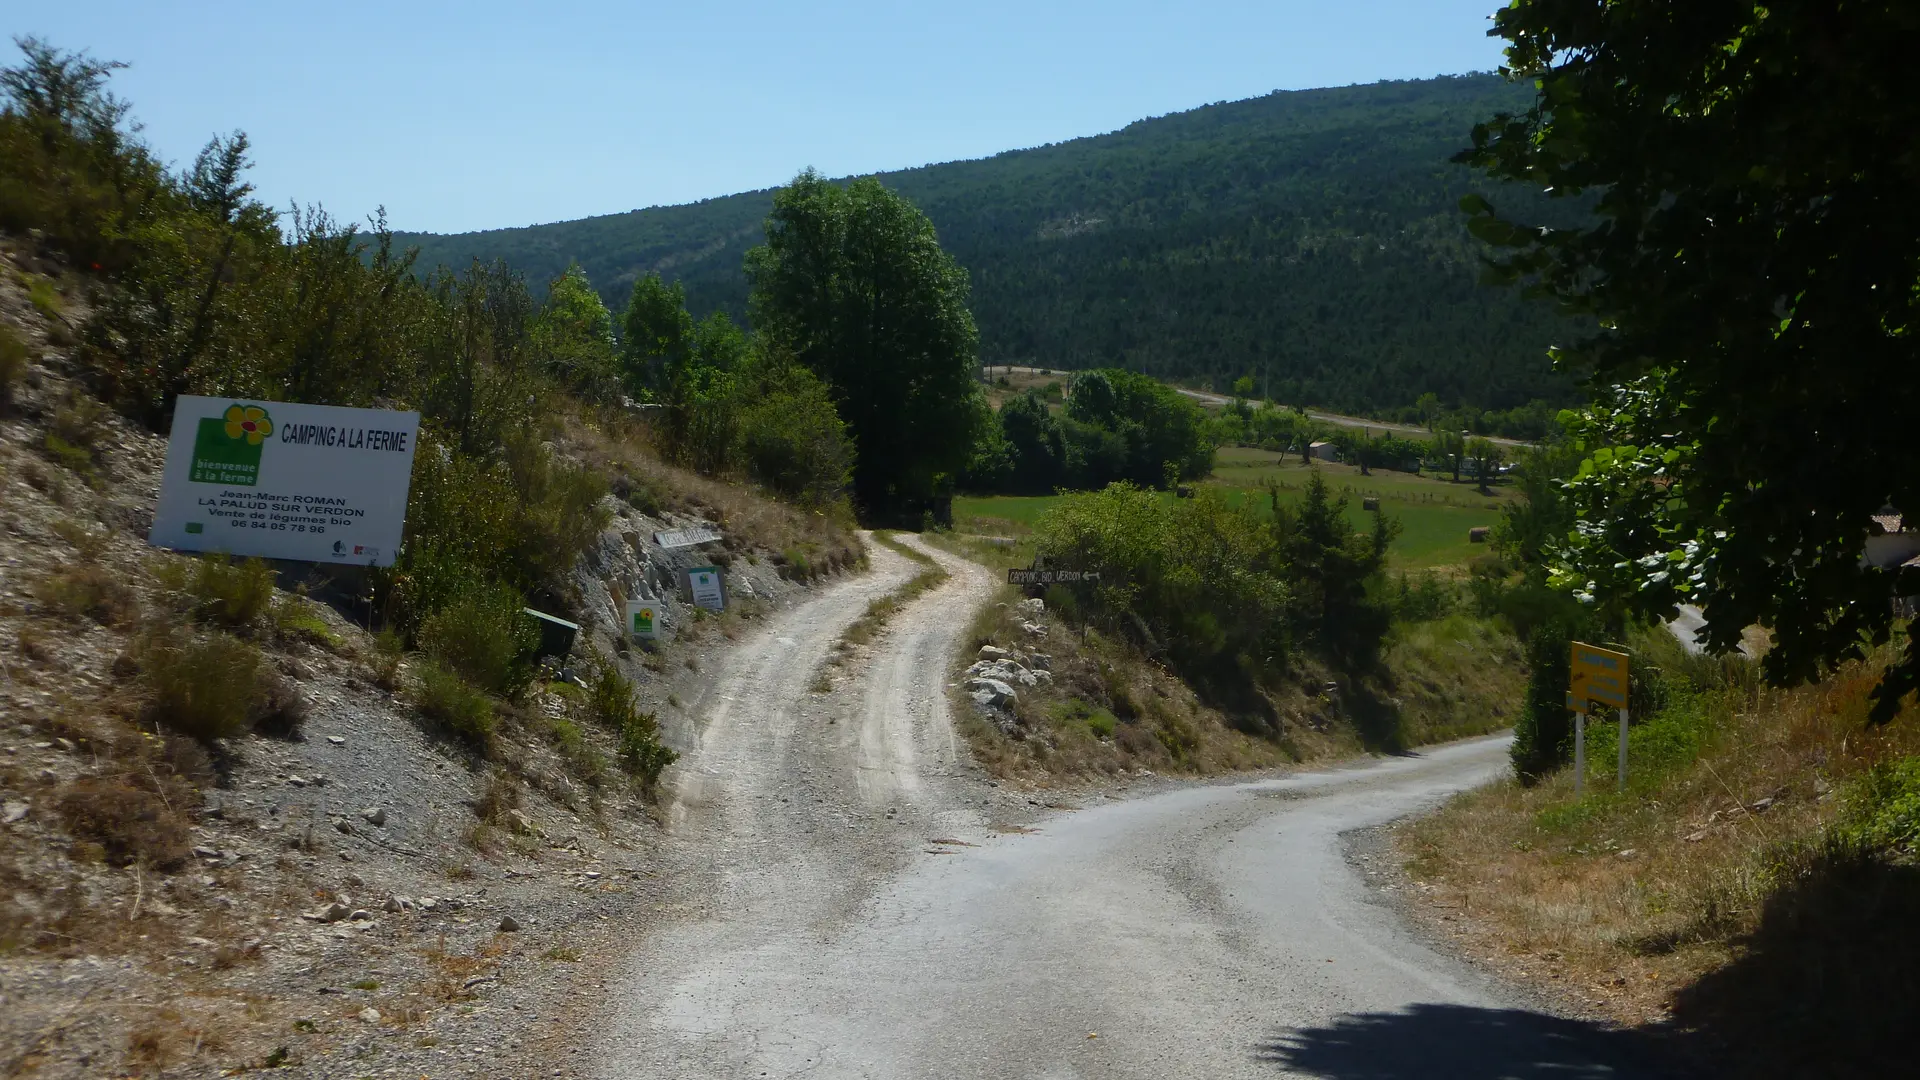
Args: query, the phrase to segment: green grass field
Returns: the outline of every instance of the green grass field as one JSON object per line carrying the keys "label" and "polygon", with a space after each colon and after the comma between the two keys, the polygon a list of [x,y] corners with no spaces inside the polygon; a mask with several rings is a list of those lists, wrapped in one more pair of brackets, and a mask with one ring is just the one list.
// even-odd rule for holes
{"label": "green grass field", "polygon": [[[1403,530],[1393,545],[1391,563],[1400,570],[1460,566],[1487,548],[1468,542],[1470,528],[1494,525],[1504,504],[1516,496],[1497,486],[1492,497],[1480,495],[1472,484],[1380,470],[1363,477],[1354,466],[1323,462],[1318,466],[1334,494],[1349,496],[1348,517],[1358,531],[1371,527],[1370,515],[1361,508],[1363,497],[1379,497],[1382,511],[1400,522]],[[1265,507],[1269,482],[1278,487],[1284,500],[1300,499],[1311,470],[1293,457],[1244,448],[1228,448],[1219,452],[1215,473],[1205,482],[1224,489],[1229,501]],[[1060,496],[957,497],[954,502],[955,528],[962,533],[1022,537]]]}

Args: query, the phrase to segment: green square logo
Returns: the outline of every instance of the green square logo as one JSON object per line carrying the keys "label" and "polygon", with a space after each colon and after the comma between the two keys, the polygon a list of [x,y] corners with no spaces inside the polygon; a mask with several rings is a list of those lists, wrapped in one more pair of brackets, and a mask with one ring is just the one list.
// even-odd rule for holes
{"label": "green square logo", "polygon": [[272,433],[272,422],[263,408],[236,404],[229,406],[222,417],[204,417],[198,421],[189,478],[192,482],[239,486],[256,486],[265,439]]}

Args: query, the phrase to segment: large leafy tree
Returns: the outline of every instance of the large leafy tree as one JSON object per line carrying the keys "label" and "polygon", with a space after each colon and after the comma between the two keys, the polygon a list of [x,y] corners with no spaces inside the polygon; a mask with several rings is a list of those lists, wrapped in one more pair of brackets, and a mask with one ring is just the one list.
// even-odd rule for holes
{"label": "large leafy tree", "polygon": [[572,263],[550,283],[545,304],[537,317],[532,330],[536,350],[541,353],[548,371],[564,385],[596,401],[612,397],[619,379],[612,316],[578,263]]}
{"label": "large leafy tree", "polygon": [[906,200],[870,178],[835,185],[809,169],[778,193],[765,226],[766,244],[748,253],[747,270],[752,289],[750,308],[755,328],[826,382],[856,444],[854,488],[857,502],[871,513],[910,508],[941,492],[967,464],[979,429],[991,417],[973,377],[978,332],[967,306],[968,276],[940,247],[931,223]]}
{"label": "large leafy tree", "polygon": [[693,320],[686,310],[683,287],[677,282],[669,286],[657,272],[640,276],[635,283],[622,319],[623,335],[619,360],[622,378],[629,392],[638,398],[660,394],[669,388],[692,357],[695,332]]}
{"label": "large leafy tree", "polygon": [[1030,493],[1047,493],[1060,484],[1064,476],[1066,452],[1060,424],[1037,392],[1030,389],[1026,394],[1008,401],[1000,410],[999,422],[1011,464],[1009,480],[1013,490]]}
{"label": "large leafy tree", "polygon": [[1118,435],[1121,458],[1111,479],[1125,479],[1142,486],[1163,486],[1173,479],[1195,479],[1212,470],[1214,449],[1203,431],[1204,414],[1191,400],[1155,379],[1123,369],[1099,369],[1074,375],[1065,411],[1069,419]]}
{"label": "large leafy tree", "polygon": [[[1907,0],[1730,2],[1517,0],[1496,15],[1493,33],[1509,40],[1507,73],[1536,83],[1533,108],[1478,125],[1464,160],[1496,176],[1592,203],[1595,219],[1575,228],[1527,228],[1476,197],[1464,199],[1474,232],[1497,247],[1496,272],[1597,321],[1600,330],[1558,351],[1558,362],[1591,378],[1599,401],[1574,430],[1589,455],[1569,487],[1580,522],[1560,554],[1561,580],[1607,614],[1663,614],[1685,600],[1703,605],[1710,644],[1726,650],[1756,621],[1773,632],[1764,671],[1772,681],[1801,681],[1891,635],[1890,595],[1920,593],[1920,570],[1880,571],[1860,565],[1872,514],[1889,501],[1920,517],[1920,209],[1919,96],[1905,77],[1920,10]],[[1883,719],[1920,680],[1920,656],[1910,640],[1902,662],[1879,692]]]}

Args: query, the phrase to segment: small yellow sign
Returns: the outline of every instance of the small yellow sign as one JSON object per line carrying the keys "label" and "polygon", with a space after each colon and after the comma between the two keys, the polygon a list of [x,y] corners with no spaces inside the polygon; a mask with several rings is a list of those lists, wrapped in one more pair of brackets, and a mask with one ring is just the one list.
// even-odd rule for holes
{"label": "small yellow sign", "polygon": [[1584,712],[1588,702],[1597,702],[1616,709],[1627,709],[1629,700],[1629,656],[1624,653],[1574,641],[1572,648],[1569,705],[1576,711]]}

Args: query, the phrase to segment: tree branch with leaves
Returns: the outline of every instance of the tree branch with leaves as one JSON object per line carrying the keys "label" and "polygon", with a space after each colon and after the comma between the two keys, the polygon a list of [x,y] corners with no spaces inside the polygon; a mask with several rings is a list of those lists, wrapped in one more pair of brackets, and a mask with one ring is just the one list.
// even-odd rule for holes
{"label": "tree branch with leaves", "polygon": [[[1462,160],[1494,176],[1592,205],[1592,219],[1571,227],[1542,227],[1506,217],[1477,195],[1463,200],[1473,233],[1494,247],[1490,275],[1594,320],[1600,329],[1555,351],[1556,364],[1591,381],[1599,403],[1573,426],[1587,460],[1568,489],[1580,523],[1559,556],[1559,580],[1599,608],[1663,617],[1682,601],[1702,605],[1710,648],[1731,650],[1754,623],[1773,634],[1763,670],[1776,684],[1810,679],[1896,633],[1891,597],[1920,593],[1920,569],[1876,570],[1860,558],[1875,512],[1888,501],[1920,517],[1920,260],[1920,157],[1913,150],[1920,100],[1905,77],[1920,10],[1908,2],[1591,3],[1587,0],[1518,0],[1496,14],[1493,34],[1508,39],[1506,74],[1538,87],[1533,108],[1480,123]],[[1920,655],[1912,639],[1880,690],[1875,715],[1884,721],[1920,682]]]}

